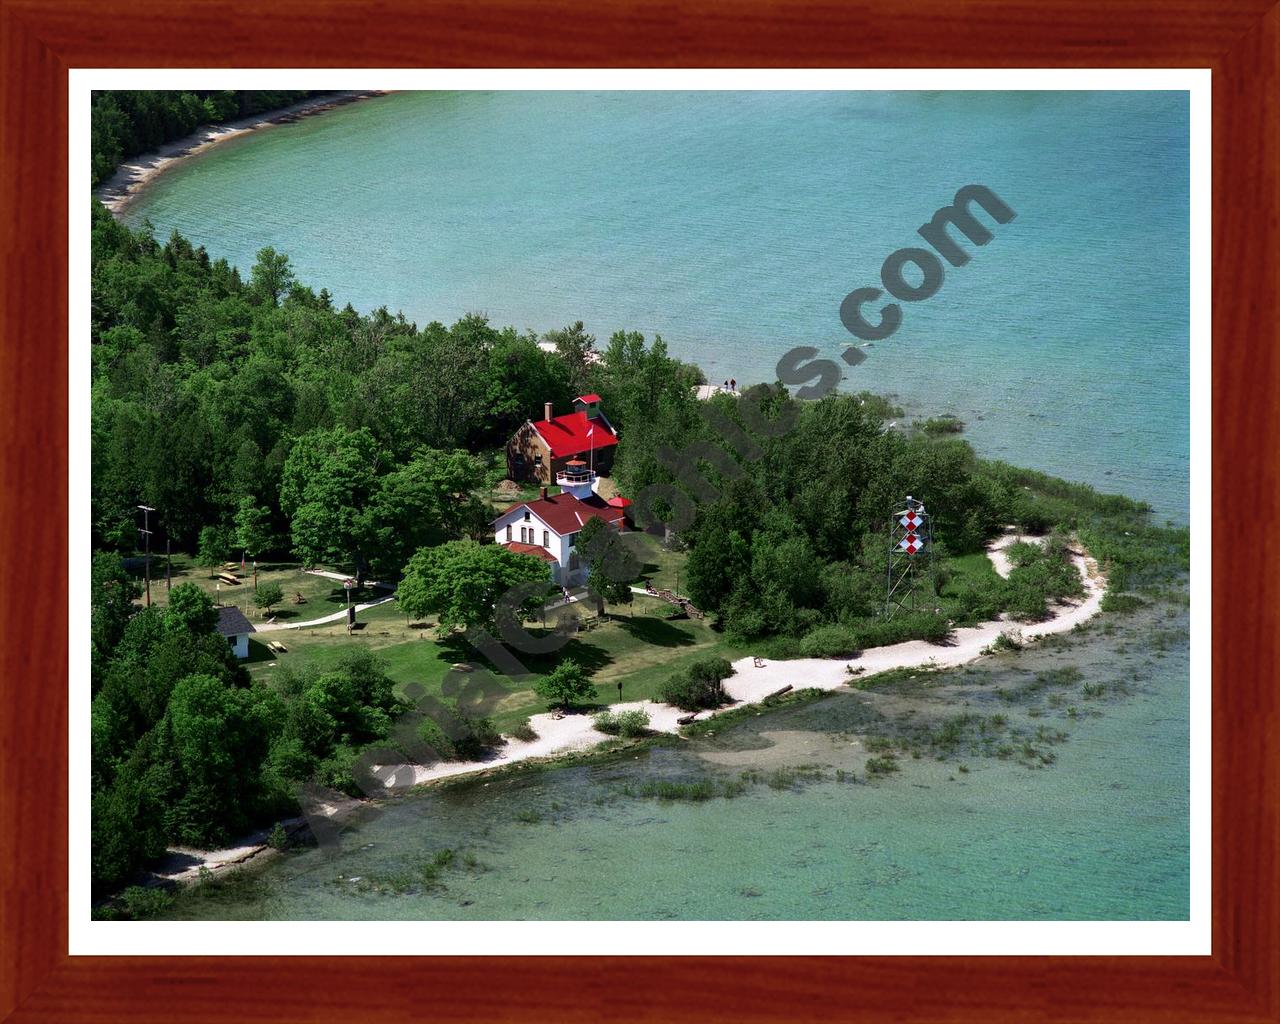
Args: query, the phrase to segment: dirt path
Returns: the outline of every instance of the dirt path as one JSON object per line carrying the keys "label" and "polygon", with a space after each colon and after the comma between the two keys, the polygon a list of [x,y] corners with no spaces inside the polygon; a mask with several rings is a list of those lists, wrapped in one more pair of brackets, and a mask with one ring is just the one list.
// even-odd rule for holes
{"label": "dirt path", "polygon": [[[300,622],[290,622],[268,623],[260,624],[255,628],[258,633],[282,630],[304,628],[344,620],[348,611],[344,608],[340,611],[318,618]],[[358,613],[386,603],[395,599],[395,593],[372,601],[358,604],[354,607]]]}

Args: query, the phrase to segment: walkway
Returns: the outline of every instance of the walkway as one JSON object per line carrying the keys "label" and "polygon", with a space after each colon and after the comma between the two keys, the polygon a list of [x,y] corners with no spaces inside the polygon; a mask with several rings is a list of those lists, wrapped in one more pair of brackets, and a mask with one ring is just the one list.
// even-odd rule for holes
{"label": "walkway", "polygon": [[[291,629],[296,629],[325,624],[342,620],[346,618],[347,612],[346,607],[335,613],[311,620],[299,622],[266,623],[256,626],[256,632],[264,632]],[[358,613],[396,599],[394,594],[369,602],[358,604],[354,607]]]}

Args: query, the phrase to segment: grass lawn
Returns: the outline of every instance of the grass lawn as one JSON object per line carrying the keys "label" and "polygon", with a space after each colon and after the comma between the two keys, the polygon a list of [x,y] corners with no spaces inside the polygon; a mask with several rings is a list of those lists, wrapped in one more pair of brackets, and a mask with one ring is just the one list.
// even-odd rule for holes
{"label": "grass lawn", "polygon": [[657,590],[667,589],[683,595],[687,593],[687,575],[685,567],[688,559],[687,553],[665,549],[659,539],[645,533],[637,532],[625,535],[628,548],[642,567],[637,585],[643,586],[643,580],[649,579]]}
{"label": "grass lawn", "polygon": [[[660,686],[673,672],[699,657],[716,654],[731,658],[742,656],[703,620],[665,619],[672,606],[638,594],[632,605],[610,608],[610,617],[593,628],[578,633],[561,649],[545,656],[513,652],[532,675],[518,681],[496,674],[500,684],[512,691],[501,700],[492,716],[497,726],[506,732],[532,714],[546,710],[533,691],[536,679],[551,671],[562,659],[573,658],[587,670],[597,687],[601,704],[618,701],[617,682],[623,682],[623,701],[655,697]],[[326,670],[353,648],[373,649],[383,660],[400,693],[408,682],[417,682],[427,694],[439,696],[446,673],[453,663],[470,662],[488,667],[486,660],[458,634],[439,640],[435,624],[408,624],[394,601],[359,614],[363,627],[348,637],[344,622],[297,630],[275,631],[269,636],[286,644],[290,652],[277,658],[257,638],[251,637],[248,667],[254,678],[269,681],[285,664],[295,670]],[[592,609],[579,602],[569,610],[580,619],[592,615]],[[535,636],[543,633],[539,622],[528,627]]]}
{"label": "grass lawn", "polygon": [[[258,565],[258,584],[277,582],[284,592],[284,601],[271,609],[277,621],[314,619],[342,610],[346,604],[346,592],[339,581],[303,572],[300,563],[260,561]],[[254,604],[254,576],[251,562],[243,572],[237,569],[231,572],[243,581],[238,585],[221,584],[217,577],[220,568],[198,567],[190,555],[175,553],[172,557],[171,580],[173,585],[188,582],[194,583],[224,605],[236,605],[255,625],[265,621],[271,616]],[[151,603],[164,607],[167,602],[164,555],[152,555]],[[354,603],[372,600],[386,593],[376,588],[366,587],[351,594]],[[128,561],[127,566],[140,583],[143,577],[143,558]],[[294,603],[299,593],[306,603]]]}

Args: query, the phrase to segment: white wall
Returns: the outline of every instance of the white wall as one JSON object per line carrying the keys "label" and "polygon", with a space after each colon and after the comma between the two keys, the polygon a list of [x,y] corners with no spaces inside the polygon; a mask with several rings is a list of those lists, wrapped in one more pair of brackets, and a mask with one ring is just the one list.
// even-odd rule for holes
{"label": "white wall", "polygon": [[[507,526],[511,525],[511,542],[521,543],[521,529],[534,529],[534,539],[523,541],[543,548],[542,539],[544,530],[548,531],[550,543],[549,551],[557,560],[557,564],[554,568],[554,577],[558,583],[564,583],[569,561],[570,544],[567,536],[561,536],[532,511],[529,520],[524,519],[525,508],[521,507],[510,511],[498,519],[494,525],[495,542],[500,544],[507,543]],[[578,583],[578,573],[570,583]]]}

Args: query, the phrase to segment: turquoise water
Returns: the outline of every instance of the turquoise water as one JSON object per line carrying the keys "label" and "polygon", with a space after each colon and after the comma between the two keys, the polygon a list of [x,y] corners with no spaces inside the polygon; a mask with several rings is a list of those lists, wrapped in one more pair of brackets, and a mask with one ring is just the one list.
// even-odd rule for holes
{"label": "turquoise water", "polygon": [[[162,176],[126,213],[131,224],[148,217],[162,236],[174,227],[246,269],[264,244],[289,252],[302,279],[365,311],[385,304],[423,323],[483,310],[496,322],[541,331],[581,318],[602,339],[618,327],[662,334],[676,354],[700,363],[711,379],[772,380],[777,357],[797,344],[835,355],[852,340],[837,317],[845,293],[876,281],[881,263],[965,183],[985,183],[1018,212],[931,300],[905,306],[903,326],[849,371],[844,387],[897,393],[911,414],[958,413],[979,452],[1151,501],[1161,519],[1188,520],[1188,107],[1185,95],[1166,93],[553,93],[448,93],[387,96],[226,143]],[[209,918],[475,918],[1185,919],[1188,912],[1188,664],[1183,612],[1174,610],[1175,638],[1150,645],[1159,608],[1112,627],[1096,626],[1066,649],[1024,652],[915,696],[838,694],[809,707],[765,715],[722,735],[616,762],[483,782],[401,798],[333,851],[306,849],[178,904],[176,915]],[[849,738],[864,728],[895,729],[962,710],[1004,714],[1025,735],[1046,724],[1068,733],[1046,768],[981,752],[902,759],[899,774],[867,782],[864,751]],[[785,790],[754,781],[735,799],[669,804],[626,794],[651,778],[720,780],[812,763],[817,776]],[[1084,675],[1052,705],[1047,694],[1007,701],[1033,670],[1075,664]],[[441,848],[460,851],[433,888],[422,879],[422,864]]]}
{"label": "turquoise water", "polygon": [[853,340],[838,320],[839,302],[854,287],[876,284],[883,259],[902,245],[921,244],[914,232],[965,183],[985,183],[1018,212],[964,268],[948,268],[942,290],[928,301],[905,305],[903,326],[847,374],[846,387],[897,393],[911,414],[956,413],[979,452],[1150,501],[1161,519],[1188,521],[1188,100],[1182,92],[991,93],[616,93],[466,92],[393,94],[222,144],[166,173],[126,212],[129,223],[149,218],[163,236],[174,227],[245,269],[264,244],[289,252],[302,279],[365,311],[385,304],[423,323],[483,310],[497,323],[542,331],[580,318],[602,339],[619,327],[663,334],[674,353],[703,365],[710,379],[772,380],[779,355],[801,343],[834,355]]}
{"label": "turquoise water", "polygon": [[[395,800],[373,821],[347,834],[337,850],[309,848],[250,871],[240,884],[198,890],[178,905],[174,917],[215,919],[1111,919],[1180,920],[1189,914],[1186,613],[1159,610],[1107,634],[1098,626],[1066,648],[1026,652],[935,678],[944,684],[919,694],[837,693],[813,705],[762,715],[719,735],[594,765],[476,782]],[[888,734],[962,712],[1008,716],[1010,729],[1030,737],[1041,727],[1067,735],[1052,746],[1032,740],[1057,758],[1046,768],[963,749],[945,758],[902,756],[900,773],[869,782],[857,731]],[[763,777],[739,796],[700,803],[664,802],[633,795],[646,779],[737,779],[747,766]],[[1026,694],[1035,671],[1076,665],[1082,678]],[[810,766],[820,777],[777,790],[767,782],[778,768]],[[428,886],[421,868],[441,849],[456,850],[455,862]],[[1092,697],[1084,687],[1100,683],[1107,689]]]}

